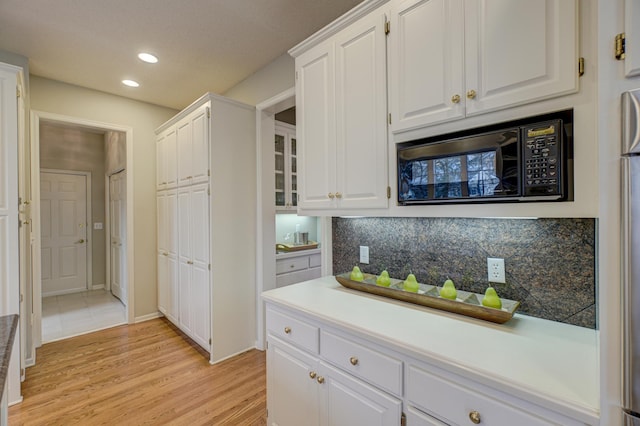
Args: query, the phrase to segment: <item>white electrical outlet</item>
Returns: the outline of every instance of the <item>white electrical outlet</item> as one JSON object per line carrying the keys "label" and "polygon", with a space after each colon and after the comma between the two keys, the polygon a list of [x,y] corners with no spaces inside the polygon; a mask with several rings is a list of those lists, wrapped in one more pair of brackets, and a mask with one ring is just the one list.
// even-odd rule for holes
{"label": "white electrical outlet", "polygon": [[359,247],[360,251],[360,263],[369,264],[369,247],[367,246],[361,246]]}
{"label": "white electrical outlet", "polygon": [[504,259],[500,258],[487,258],[488,278],[488,282],[501,283],[505,283],[505,268]]}

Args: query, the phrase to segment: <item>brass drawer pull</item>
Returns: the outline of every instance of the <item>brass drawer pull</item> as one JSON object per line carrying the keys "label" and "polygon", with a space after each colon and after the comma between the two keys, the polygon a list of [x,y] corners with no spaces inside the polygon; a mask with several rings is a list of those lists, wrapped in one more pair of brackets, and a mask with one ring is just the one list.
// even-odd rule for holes
{"label": "brass drawer pull", "polygon": [[451,99],[452,103],[456,104],[460,102],[461,98],[460,95],[456,94],[454,95],[453,95]]}
{"label": "brass drawer pull", "polygon": [[351,356],[349,362],[350,360],[351,365],[355,366],[358,365],[359,361],[357,357],[353,356]]}
{"label": "brass drawer pull", "polygon": [[311,379],[315,379],[317,374],[315,373],[317,372],[312,371],[310,373],[309,371],[309,376]]}
{"label": "brass drawer pull", "polygon": [[291,328],[289,327],[285,327],[284,330],[285,334],[290,334],[291,332]]}
{"label": "brass drawer pull", "polygon": [[335,197],[339,199],[342,198],[342,194],[340,192],[336,192],[335,195]]}
{"label": "brass drawer pull", "polygon": [[335,196],[333,193],[329,193],[328,196],[328,198],[332,199],[336,197]]}
{"label": "brass drawer pull", "polygon": [[319,376],[317,377],[317,381],[319,384],[323,384],[325,381],[325,380],[323,376]]}
{"label": "brass drawer pull", "polygon": [[481,422],[481,417],[479,412],[474,410],[469,413],[469,417],[470,421],[474,424],[480,424]]}
{"label": "brass drawer pull", "polygon": [[469,90],[467,93],[467,98],[470,99],[474,99],[476,96],[476,91],[474,90]]}

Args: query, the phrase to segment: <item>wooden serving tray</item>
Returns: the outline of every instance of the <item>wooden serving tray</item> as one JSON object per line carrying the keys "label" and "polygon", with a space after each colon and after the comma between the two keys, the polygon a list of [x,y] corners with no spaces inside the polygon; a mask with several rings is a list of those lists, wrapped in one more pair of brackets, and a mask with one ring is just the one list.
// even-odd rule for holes
{"label": "wooden serving tray", "polygon": [[476,318],[501,324],[511,319],[521,302],[502,298],[502,309],[486,307],[481,304],[484,295],[457,290],[457,300],[452,300],[439,297],[440,287],[419,283],[419,289],[418,293],[403,291],[403,280],[391,278],[391,286],[385,287],[376,285],[376,275],[364,274],[365,279],[361,282],[350,280],[350,272],[335,276],[336,280],[344,287],[411,303]]}
{"label": "wooden serving tray", "polygon": [[318,242],[310,241],[309,240],[308,244],[302,245],[288,244],[284,244],[280,243],[276,244],[276,248],[277,250],[288,251],[297,251],[317,248],[319,244]]}

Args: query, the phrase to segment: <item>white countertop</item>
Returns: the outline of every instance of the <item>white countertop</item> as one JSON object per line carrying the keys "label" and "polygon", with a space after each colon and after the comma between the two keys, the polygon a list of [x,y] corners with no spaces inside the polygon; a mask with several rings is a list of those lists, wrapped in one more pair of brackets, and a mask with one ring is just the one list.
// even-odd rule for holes
{"label": "white countertop", "polygon": [[268,291],[262,294],[265,301],[301,311],[329,324],[333,324],[357,333],[364,333],[368,338],[393,345],[409,355],[486,384],[494,388],[566,414],[589,424],[597,424],[599,417],[599,398],[598,335],[596,330],[589,329],[517,314],[505,324],[496,324],[373,295],[342,287],[331,275],[317,279]]}

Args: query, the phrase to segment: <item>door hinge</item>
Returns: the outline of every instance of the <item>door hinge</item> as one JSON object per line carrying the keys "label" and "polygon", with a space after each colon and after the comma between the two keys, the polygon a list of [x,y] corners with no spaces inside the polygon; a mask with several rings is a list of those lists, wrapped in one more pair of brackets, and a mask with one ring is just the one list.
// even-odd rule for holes
{"label": "door hinge", "polygon": [[209,341],[209,345],[213,344],[212,343],[212,339],[210,337],[208,343]]}
{"label": "door hinge", "polygon": [[392,117],[391,113],[388,113],[388,124],[391,125],[392,123]]}
{"label": "door hinge", "polygon": [[21,90],[20,86],[16,86],[16,97],[19,98],[21,97]]}
{"label": "door hinge", "polygon": [[267,351],[269,347],[269,343],[267,340],[266,342],[266,347]]}
{"label": "door hinge", "polygon": [[210,187],[208,187],[207,189],[207,193],[210,197]]}
{"label": "door hinge", "polygon": [[211,118],[210,109],[209,107],[206,108],[207,118]]}
{"label": "door hinge", "polygon": [[625,33],[620,33],[615,36],[615,46],[614,53],[615,57],[617,60],[621,60],[625,59],[625,43],[626,45],[625,37]]}
{"label": "door hinge", "polygon": [[387,186],[387,198],[390,199],[391,197],[391,190],[390,186]]}
{"label": "door hinge", "polygon": [[401,413],[400,425],[402,426],[406,426],[406,417],[405,413]]}
{"label": "door hinge", "polygon": [[296,71],[295,74],[295,79],[298,80],[298,71]]}
{"label": "door hinge", "polygon": [[211,268],[211,264],[208,264],[208,269],[210,272]]}
{"label": "door hinge", "polygon": [[22,303],[24,299],[23,294],[20,294],[20,303]]}
{"label": "door hinge", "polygon": [[211,177],[209,176],[211,176],[210,171],[210,169],[208,169],[207,174],[207,176]]}
{"label": "door hinge", "polygon": [[388,35],[390,32],[390,21],[385,21],[385,35]]}
{"label": "door hinge", "polygon": [[585,70],[584,65],[585,67],[585,62],[584,57],[580,57],[578,61],[578,71],[579,77],[582,77],[584,74]]}

